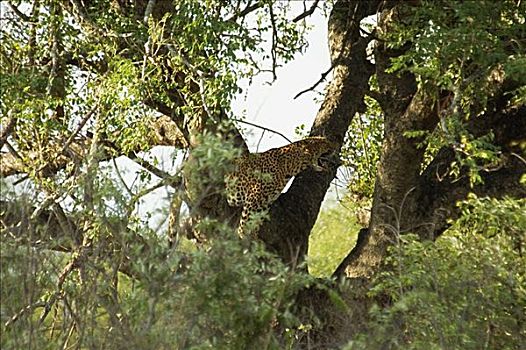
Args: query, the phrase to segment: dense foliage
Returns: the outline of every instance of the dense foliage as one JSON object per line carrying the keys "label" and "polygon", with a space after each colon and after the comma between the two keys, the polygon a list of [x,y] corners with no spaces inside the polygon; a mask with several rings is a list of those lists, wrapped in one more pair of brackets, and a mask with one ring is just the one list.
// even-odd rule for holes
{"label": "dense foliage", "polygon": [[[26,173],[2,180],[2,200],[15,202],[1,206],[3,215],[28,219],[10,229],[2,228],[2,292],[1,296],[2,348],[190,348],[273,348],[288,343],[272,327],[278,322],[285,329],[299,325],[291,312],[291,295],[311,282],[309,276],[294,273],[256,244],[251,249],[233,236],[233,230],[217,220],[202,221],[193,229],[220,237],[200,252],[181,236],[175,244],[167,238],[165,227],[152,228],[137,209],[144,195],[180,180],[181,174],[197,179],[196,188],[221,184],[227,161],[239,153],[211,134],[202,137],[185,169],[157,168],[163,160],[143,161],[137,151],[147,151],[160,141],[154,132],[156,111],[169,109],[184,117],[184,125],[199,124],[199,115],[205,113],[215,125],[230,109],[230,101],[239,90],[238,79],[265,72],[275,75],[275,69],[304,47],[305,22],[290,22],[290,4],[270,1],[243,13],[252,4],[217,1],[190,1],[160,2],[152,9],[139,2],[131,6],[109,1],[79,2],[43,1],[14,3],[2,3],[1,96],[2,125],[15,120],[9,143],[16,148],[17,173]],[[105,161],[121,153],[144,166],[132,181],[120,162]],[[49,221],[37,220],[49,213],[68,234],[62,236]],[[66,156],[75,159],[62,168],[60,163]],[[189,188],[188,197],[202,195]],[[158,14],[167,6],[169,11],[159,18]]]}
{"label": "dense foliage", "polygon": [[520,349],[526,341],[525,321],[526,289],[526,269],[524,228],[526,224],[526,201],[513,199],[493,200],[473,197],[461,205],[463,214],[446,233],[435,242],[422,242],[410,235],[403,235],[393,248],[387,262],[392,268],[378,276],[370,293],[387,301],[385,305],[373,307],[370,312],[371,318],[366,331],[349,345],[346,349],[394,349],[398,348],[411,349]]}
{"label": "dense foliage", "polygon": [[[240,241],[231,227],[214,220],[201,221],[194,229],[217,237],[205,250],[197,250],[182,238],[170,246],[166,235],[155,231],[133,216],[129,218],[130,204],[120,194],[120,190],[104,179],[105,171],[99,170],[96,185],[93,216],[81,249],[75,254],[40,249],[3,236],[0,251],[2,258],[1,278],[2,320],[3,325],[2,348],[54,348],[58,347],[168,349],[178,348],[221,349],[240,349],[251,348],[280,349],[303,335],[292,297],[301,289],[316,284],[313,278],[284,265],[279,259],[265,251],[261,243]],[[233,151],[217,147],[218,139],[209,135],[194,154],[204,154],[198,162],[188,162],[186,171],[207,170],[222,173],[226,157],[232,157]],[[48,223],[35,226],[27,222],[21,228],[32,238],[45,234]],[[8,209],[12,212],[21,211],[31,216],[30,200],[26,198],[24,207]],[[65,239],[45,248],[67,247],[70,243]],[[211,173],[203,181],[218,177]],[[5,198],[14,195],[3,192]],[[281,333],[275,328],[278,323]]]}
{"label": "dense foliage", "polygon": [[[440,127],[431,131],[415,130],[405,133],[409,137],[426,136],[426,141],[431,153],[444,145],[453,145],[456,152],[456,159],[451,170],[457,176],[463,167],[468,167],[471,184],[482,182],[479,171],[491,169],[498,163],[499,149],[492,143],[494,136],[492,131],[476,136],[467,129],[468,121],[477,118],[483,118],[487,111],[495,107],[495,102],[487,103],[501,92],[503,81],[508,86],[507,107],[524,105],[526,101],[526,45],[523,38],[526,8],[525,4],[511,1],[468,1],[464,2],[450,1],[431,1],[420,7],[408,6],[405,10],[410,14],[407,21],[401,21],[385,34],[389,47],[399,49],[407,45],[411,46],[405,53],[393,59],[389,71],[395,73],[409,72],[415,75],[417,83],[425,88],[435,101],[441,101],[439,107]],[[447,91],[447,99],[443,97]]]}
{"label": "dense foliage", "polygon": [[[0,40],[1,177],[0,182],[1,349],[290,349],[303,348],[392,349],[520,349],[526,342],[526,234],[526,203],[523,198],[526,176],[517,172],[526,164],[523,120],[526,101],[525,1],[344,1],[303,3],[299,17],[289,1],[254,1],[190,0],[178,1],[70,1],[2,2]],[[291,187],[293,194],[257,219],[274,224],[274,236],[250,240],[237,238],[235,224],[240,212],[228,207],[224,197],[224,176],[247,147],[229,105],[240,90],[238,81],[264,74],[273,82],[278,67],[306,48],[306,19],[315,11],[334,6],[329,24],[333,79],[312,131],[338,141],[347,193],[337,206],[325,208],[314,223],[327,188],[339,165],[337,157],[322,159],[330,170],[301,174]],[[163,188],[173,203],[155,195],[163,220],[155,226],[141,213],[145,197]],[[170,157],[156,157],[155,146],[170,146]],[[374,269],[372,276],[358,274],[352,263]],[[290,227],[307,227],[299,234]],[[138,171],[126,172],[132,162]]]}

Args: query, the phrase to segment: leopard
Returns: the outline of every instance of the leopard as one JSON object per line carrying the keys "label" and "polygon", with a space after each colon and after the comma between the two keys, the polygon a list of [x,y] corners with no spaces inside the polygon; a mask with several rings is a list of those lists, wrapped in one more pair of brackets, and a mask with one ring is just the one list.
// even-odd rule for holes
{"label": "leopard", "polygon": [[317,171],[328,171],[327,165],[322,166],[322,161],[330,159],[323,156],[333,153],[337,148],[337,143],[330,141],[324,137],[318,136],[313,136],[289,144],[285,146],[258,153],[249,153],[234,160],[234,170],[225,176],[227,202],[232,207],[243,207],[238,227],[238,233],[242,238],[248,234],[255,235],[262,221],[257,219],[251,230],[247,228],[247,221],[259,218],[258,214],[266,214],[272,203],[276,201],[291,178],[310,167]]}

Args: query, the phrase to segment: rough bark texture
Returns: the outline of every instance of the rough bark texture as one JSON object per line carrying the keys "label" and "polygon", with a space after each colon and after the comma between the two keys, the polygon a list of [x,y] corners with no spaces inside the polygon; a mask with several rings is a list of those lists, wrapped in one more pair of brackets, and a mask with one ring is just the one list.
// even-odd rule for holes
{"label": "rough bark texture", "polygon": [[[413,77],[407,73],[400,76],[386,73],[390,58],[402,54],[404,50],[388,50],[382,42],[378,42],[375,49],[376,72],[380,92],[375,96],[384,112],[384,136],[377,174],[369,227],[360,233],[359,243],[340,265],[335,275],[340,276],[344,270],[348,277],[368,278],[378,271],[389,246],[396,242],[398,235],[409,232],[418,233],[422,238],[435,239],[448,227],[447,219],[458,217],[457,202],[466,198],[470,191],[479,195],[500,198],[506,195],[520,198],[526,196],[526,190],[517,183],[526,170],[524,162],[512,154],[522,152],[517,145],[526,135],[526,112],[524,106],[509,108],[509,92],[515,88],[514,83],[509,81],[493,81],[493,94],[489,99],[487,111],[481,118],[472,119],[467,128],[474,136],[479,137],[492,131],[495,135],[495,144],[502,149],[501,163],[497,169],[482,173],[484,184],[470,188],[469,179],[464,168],[460,178],[446,175],[455,156],[453,148],[443,148],[422,173],[424,149],[416,147],[421,139],[404,137],[405,131],[420,130],[432,131],[439,121],[436,97],[428,95],[424,86],[417,88]],[[383,12],[379,26],[380,34],[389,30],[389,25],[403,17],[399,7]]]}
{"label": "rough bark texture", "polygon": [[[367,58],[367,47],[374,36],[364,36],[359,27],[361,21],[368,16],[382,12],[377,35],[388,32],[392,22],[404,17],[397,6],[402,2],[342,0],[335,3],[329,21],[329,41],[334,76],[327,88],[325,98],[310,132],[310,136],[323,136],[341,145],[354,115],[365,111],[364,97],[370,90],[369,79],[376,72],[379,89],[374,95],[383,111],[385,131],[375,187],[371,219],[368,228],[361,229],[357,245],[335,271],[335,277],[347,276],[354,293],[348,293],[350,309],[355,313],[336,310],[323,290],[307,290],[300,293],[298,304],[314,310],[326,323],[325,334],[332,335],[347,330],[347,336],[355,331],[356,317],[365,317],[370,301],[366,294],[369,278],[379,270],[388,248],[403,232],[415,232],[425,239],[435,239],[449,226],[446,219],[458,217],[457,201],[465,199],[469,192],[496,197],[506,196],[526,197],[526,189],[516,184],[526,170],[526,163],[518,156],[521,152],[516,143],[526,141],[526,106],[509,107],[509,91],[514,88],[513,82],[495,82],[495,93],[491,96],[486,113],[469,124],[467,129],[477,137],[491,130],[495,135],[495,144],[501,148],[501,165],[483,174],[484,184],[470,188],[465,171],[460,178],[444,176],[456,154],[452,148],[442,148],[426,168],[422,169],[424,150],[416,146],[421,140],[403,136],[406,131],[435,129],[439,120],[436,97],[429,94],[423,85],[418,87],[412,74],[393,75],[387,72],[391,59],[403,53],[405,49],[391,50],[381,41],[376,42],[374,66]],[[340,162],[334,158],[328,172],[307,170],[297,175],[289,190],[272,205],[269,216],[260,229],[259,236],[282,260],[292,265],[302,262],[307,252],[309,235],[318,215],[322,202]],[[0,219],[15,242],[28,242],[33,246],[45,242],[48,249],[67,251],[83,240],[79,222],[65,215],[58,207],[53,210],[43,210],[35,215],[35,208],[20,208],[12,203],[0,202]],[[198,143],[196,136],[213,127],[208,124],[204,112],[188,123],[170,107],[158,101],[148,100],[145,104],[163,114],[151,123],[151,145],[168,145],[192,150]],[[229,207],[217,188],[205,189],[199,199],[186,199],[196,221],[206,217],[234,223],[241,209]],[[66,147],[58,140],[46,167],[40,170],[43,176],[52,176],[69,163],[81,163],[91,147],[90,136],[74,137]],[[5,177],[30,171],[24,160],[14,152],[1,154],[0,175]],[[116,1],[115,5],[124,13],[133,12],[139,17],[144,15],[148,1],[138,1],[133,7],[126,1]],[[232,129],[224,133],[225,139],[230,139],[246,153],[247,148],[237,129]],[[167,2],[159,2],[152,15],[158,19],[174,9]],[[108,151],[98,156],[98,160],[105,160],[123,153],[102,139]],[[46,227],[42,237],[23,237],[29,225]],[[9,119],[0,136],[1,145],[7,142],[16,119]],[[167,93],[175,105],[182,104],[173,90]],[[324,340],[327,347],[338,344],[339,339]],[[106,67],[102,64],[91,68],[103,74]],[[81,64],[64,56],[67,64]],[[224,113],[217,111],[220,119],[227,119]],[[182,182],[178,181],[171,184],[179,189]],[[26,159],[39,156],[28,152]],[[126,228],[116,226],[115,233]],[[57,73],[66,68],[60,64]],[[192,179],[187,177],[186,183],[191,185]],[[167,179],[170,174],[159,174]],[[176,74],[167,69],[166,74]],[[153,174],[158,170],[148,168]]]}
{"label": "rough bark texture", "polygon": [[[406,138],[403,133],[414,130],[433,130],[439,121],[436,97],[430,96],[424,86],[418,88],[413,76],[409,74],[395,75],[386,72],[391,58],[402,54],[405,49],[393,50],[386,47],[382,41],[377,41],[375,51],[375,65],[379,91],[372,94],[379,103],[384,115],[384,134],[381,157],[378,167],[370,222],[369,227],[360,230],[356,246],[342,262],[334,273],[335,278],[346,277],[350,290],[343,291],[349,308],[346,313],[336,310],[323,292],[309,290],[301,294],[299,301],[314,310],[324,322],[323,330],[315,334],[317,343],[338,346],[338,337],[348,339],[358,331],[372,300],[366,296],[370,278],[381,269],[388,247],[396,242],[399,234],[413,232],[418,234],[424,239],[436,239],[448,226],[448,218],[458,218],[457,202],[466,199],[468,193],[473,192],[478,195],[499,198],[510,196],[517,198],[526,198],[526,187],[519,185],[519,180],[526,171],[526,163],[518,155],[522,154],[519,144],[525,141],[526,129],[526,109],[524,105],[509,108],[509,92],[515,88],[512,82],[494,82],[494,94],[490,96],[487,111],[481,118],[473,119],[467,127],[470,133],[477,137],[492,131],[495,135],[494,143],[502,149],[501,163],[494,169],[482,172],[484,183],[471,188],[466,170],[462,171],[460,178],[445,176],[456,154],[452,148],[442,148],[428,166],[422,170],[424,149],[416,147],[422,139]],[[396,7],[384,11],[379,22],[379,36],[389,30],[392,21],[403,20],[403,13]],[[342,319],[336,319],[336,315],[341,315]],[[327,99],[332,97],[328,92]]]}
{"label": "rough bark texture", "polygon": [[[374,66],[367,58],[366,48],[373,36],[364,36],[359,27],[360,21],[371,14],[382,13],[378,34],[388,31],[391,22],[403,17],[396,6],[399,2],[377,1],[336,1],[329,22],[329,40],[333,73],[333,78],[327,89],[326,96],[311,130],[312,137],[320,135],[341,144],[354,115],[365,110],[363,98],[369,90],[369,79],[374,72],[377,76],[379,91],[376,96],[385,116],[385,134],[375,191],[371,222],[368,230],[362,230],[360,244],[346,260],[348,276],[370,277],[382,260],[387,247],[399,231],[411,230],[424,237],[436,237],[447,227],[444,212],[455,218],[455,202],[465,197],[468,191],[467,180],[437,177],[454,157],[452,149],[443,149],[422,174],[420,167],[424,151],[416,147],[419,139],[409,139],[403,136],[404,131],[433,129],[438,121],[434,99],[422,89],[417,89],[414,77],[409,74],[395,75],[386,73],[391,58],[400,55],[404,51],[388,49],[380,40],[376,45]],[[308,249],[308,238],[326,192],[336,173],[338,162],[335,158],[329,172],[305,171],[297,176],[288,192],[276,201],[270,211],[270,219],[264,223],[259,236],[285,261],[292,264],[302,261]],[[502,167],[484,175],[486,185],[473,188],[479,194],[522,196],[524,189],[513,185],[523,171],[524,164],[510,153],[518,150],[509,146],[510,142],[522,138],[525,133],[524,108],[505,110],[507,87],[495,95],[489,113],[493,113],[493,119],[486,116],[471,126],[473,134],[494,130],[497,144],[504,148],[504,156]],[[193,123],[185,124],[184,117],[176,114],[175,110],[158,101],[150,100],[144,103],[163,114],[151,123],[151,145],[167,145],[190,149],[196,145],[195,136],[209,127],[202,112]],[[44,176],[51,176],[69,163],[80,163],[90,146],[90,136],[75,137],[64,149],[62,143],[56,145],[56,152],[51,152],[46,169],[40,169]],[[223,196],[214,193],[195,203],[188,203],[197,213],[196,220],[205,216],[235,222],[240,209],[228,207]],[[0,175],[7,176],[24,173],[29,170],[25,161],[14,152],[2,153]],[[108,66],[101,63],[95,66],[69,58],[57,41],[57,67],[57,74],[64,71],[64,63],[94,70],[97,74],[104,74]],[[130,7],[127,2],[115,2],[121,12],[143,18],[148,2],[142,1]],[[246,152],[246,145],[237,130],[233,129],[225,135]],[[164,3],[154,8],[153,17],[159,19],[172,10],[172,6]],[[1,134],[1,142],[5,143],[16,119],[10,118]],[[89,13],[71,4],[67,8],[89,22]],[[108,143],[103,141],[111,150],[98,159],[105,160],[122,154]],[[174,90],[166,92],[176,106],[180,102]],[[28,153],[26,159],[38,156]],[[219,110],[220,119],[227,117]],[[166,74],[181,74],[166,70]],[[181,75],[177,80],[186,81]],[[170,175],[157,173],[165,178]],[[53,93],[59,95],[56,88]]]}
{"label": "rough bark texture", "polygon": [[481,172],[483,183],[470,187],[469,178],[465,173],[459,178],[448,176],[442,176],[455,158],[455,151],[450,148],[442,148],[418,178],[414,185],[415,190],[409,195],[405,204],[403,221],[406,230],[416,233],[424,239],[435,239],[449,227],[447,219],[456,219],[459,213],[456,204],[460,201],[465,199],[470,192],[482,197],[502,198],[508,196],[519,198],[526,198],[526,187],[519,185],[520,177],[526,173],[526,163],[517,156],[521,153],[519,142],[525,138],[526,132],[526,106],[504,110],[487,117],[484,122],[478,121],[470,128],[476,136],[493,130],[496,136],[494,143],[500,147],[502,154],[499,165],[492,169]]}
{"label": "rough bark texture", "polygon": [[[325,99],[317,115],[310,133],[311,136],[324,136],[333,141],[342,144],[347,130],[354,115],[365,108],[363,99],[368,88],[368,81],[373,72],[372,65],[366,58],[366,47],[370,40],[360,35],[359,25],[361,20],[377,11],[381,1],[340,1],[335,4],[329,20],[329,40],[332,64],[334,68],[333,78],[327,89]],[[296,177],[287,193],[281,195],[270,209],[270,220],[265,222],[260,231],[260,236],[284,261],[294,264],[303,260],[308,248],[308,237],[318,215],[322,201],[331,182],[335,177],[338,164],[335,160],[329,172],[316,172],[308,169]]]}
{"label": "rough bark texture", "polygon": [[[401,53],[387,49],[384,43],[380,42],[376,44],[375,56],[376,70],[380,92],[378,100],[384,112],[384,139],[382,147],[382,154],[377,173],[370,226],[360,251],[360,259],[355,259],[348,269],[348,275],[354,277],[365,277],[370,275],[381,262],[384,252],[395,234],[396,228],[400,226],[399,219],[399,208],[406,194],[414,184],[419,175],[424,150],[417,147],[419,140],[406,138],[402,136],[405,131],[416,130],[431,130],[436,124],[438,119],[428,96],[424,91],[417,91],[414,77],[409,74],[397,75],[386,73],[391,58]],[[380,33],[388,31],[391,17],[398,15],[397,8],[384,11],[379,24]]]}

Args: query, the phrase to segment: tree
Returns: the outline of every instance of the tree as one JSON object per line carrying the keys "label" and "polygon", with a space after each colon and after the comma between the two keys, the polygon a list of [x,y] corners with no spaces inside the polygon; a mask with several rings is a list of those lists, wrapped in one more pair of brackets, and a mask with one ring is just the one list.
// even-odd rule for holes
{"label": "tree", "polygon": [[[363,143],[364,149],[379,151],[379,162],[368,161],[367,185],[354,191],[366,196],[373,187],[370,224],[360,230],[357,243],[333,274],[353,287],[345,302],[363,315],[344,336],[327,321],[347,311],[338,310],[334,284],[308,288],[314,282],[305,274],[289,275],[285,267],[303,266],[311,231],[340,162],[332,161],[328,172],[303,171],[272,206],[258,233],[264,249],[254,248],[249,258],[230,238],[241,211],[226,205],[223,178],[233,158],[248,151],[229,106],[240,78],[268,72],[275,78],[278,65],[292,59],[304,46],[304,21],[322,4],[312,1],[302,14],[291,14],[286,1],[207,1],[121,1],[67,2],[47,1],[2,5],[2,133],[0,138],[3,185],[2,216],[4,253],[17,262],[9,266],[3,256],[2,268],[11,283],[29,280],[16,303],[17,312],[1,313],[6,328],[23,319],[29,344],[48,341],[42,331],[46,326],[55,331],[49,312],[64,325],[54,341],[66,347],[72,334],[78,347],[95,347],[107,337],[107,327],[86,327],[88,321],[110,325],[124,345],[149,346],[133,336],[144,310],[143,331],[163,333],[156,310],[169,307],[186,315],[174,321],[188,333],[174,335],[178,348],[196,346],[192,342],[208,331],[206,339],[227,338],[223,346],[245,347],[286,343],[286,330],[275,338],[272,329],[286,328],[293,295],[295,309],[311,308],[321,321],[317,340],[335,337],[334,343],[344,343],[363,329],[369,305],[377,301],[388,304],[381,292],[373,297],[367,293],[376,277],[392,268],[387,262],[390,248],[398,245],[402,233],[415,233],[421,241],[438,239],[461,213],[456,204],[473,192],[479,196],[524,198],[526,190],[519,182],[526,166],[523,155],[526,134],[524,4],[519,2],[334,1],[328,20],[332,78],[309,134],[328,138],[347,150],[341,155],[363,165],[360,150],[345,141],[353,137],[351,126],[356,117],[377,121],[371,127],[384,129],[380,139],[370,138]],[[147,193],[163,185],[173,188],[169,234],[161,236],[145,226],[134,213],[135,204]],[[227,319],[215,302],[232,295],[231,279],[242,280],[247,301],[256,294],[264,307],[253,301],[244,305],[255,313]],[[168,173],[138,155],[156,145],[172,146],[186,153],[182,168]],[[131,189],[122,184],[118,167],[105,162],[124,155],[144,168],[144,186]],[[180,252],[183,234],[197,241],[197,253]],[[167,295],[176,285],[179,291],[197,288],[183,300]],[[205,321],[190,308],[205,305],[209,319]],[[247,330],[228,338],[225,326]],[[275,274],[277,283],[265,283],[267,274]],[[31,189],[21,193],[18,186],[24,180]],[[274,261],[266,268],[258,268],[260,260]],[[41,308],[38,325],[31,317]],[[365,24],[373,14],[378,18],[375,24]],[[128,293],[135,280],[142,286]],[[214,298],[203,292],[213,286]],[[15,293],[3,288],[10,301]],[[156,184],[150,181],[153,174],[160,179]],[[266,252],[280,257],[276,263]],[[55,265],[53,274],[43,272]],[[94,315],[104,313],[104,322]]]}

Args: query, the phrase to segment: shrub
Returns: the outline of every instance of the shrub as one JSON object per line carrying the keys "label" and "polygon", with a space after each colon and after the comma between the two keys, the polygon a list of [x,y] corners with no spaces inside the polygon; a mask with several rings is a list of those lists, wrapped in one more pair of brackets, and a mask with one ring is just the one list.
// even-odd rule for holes
{"label": "shrub", "polygon": [[471,196],[469,200],[461,203],[462,215],[436,242],[420,241],[413,235],[401,236],[399,246],[393,247],[387,262],[392,268],[377,277],[370,295],[389,300],[388,305],[377,305],[370,310],[370,321],[365,332],[348,344],[346,350],[355,349],[520,349],[526,342],[525,314],[526,296],[526,266],[524,229],[526,225],[526,200],[502,199],[481,199]]}

